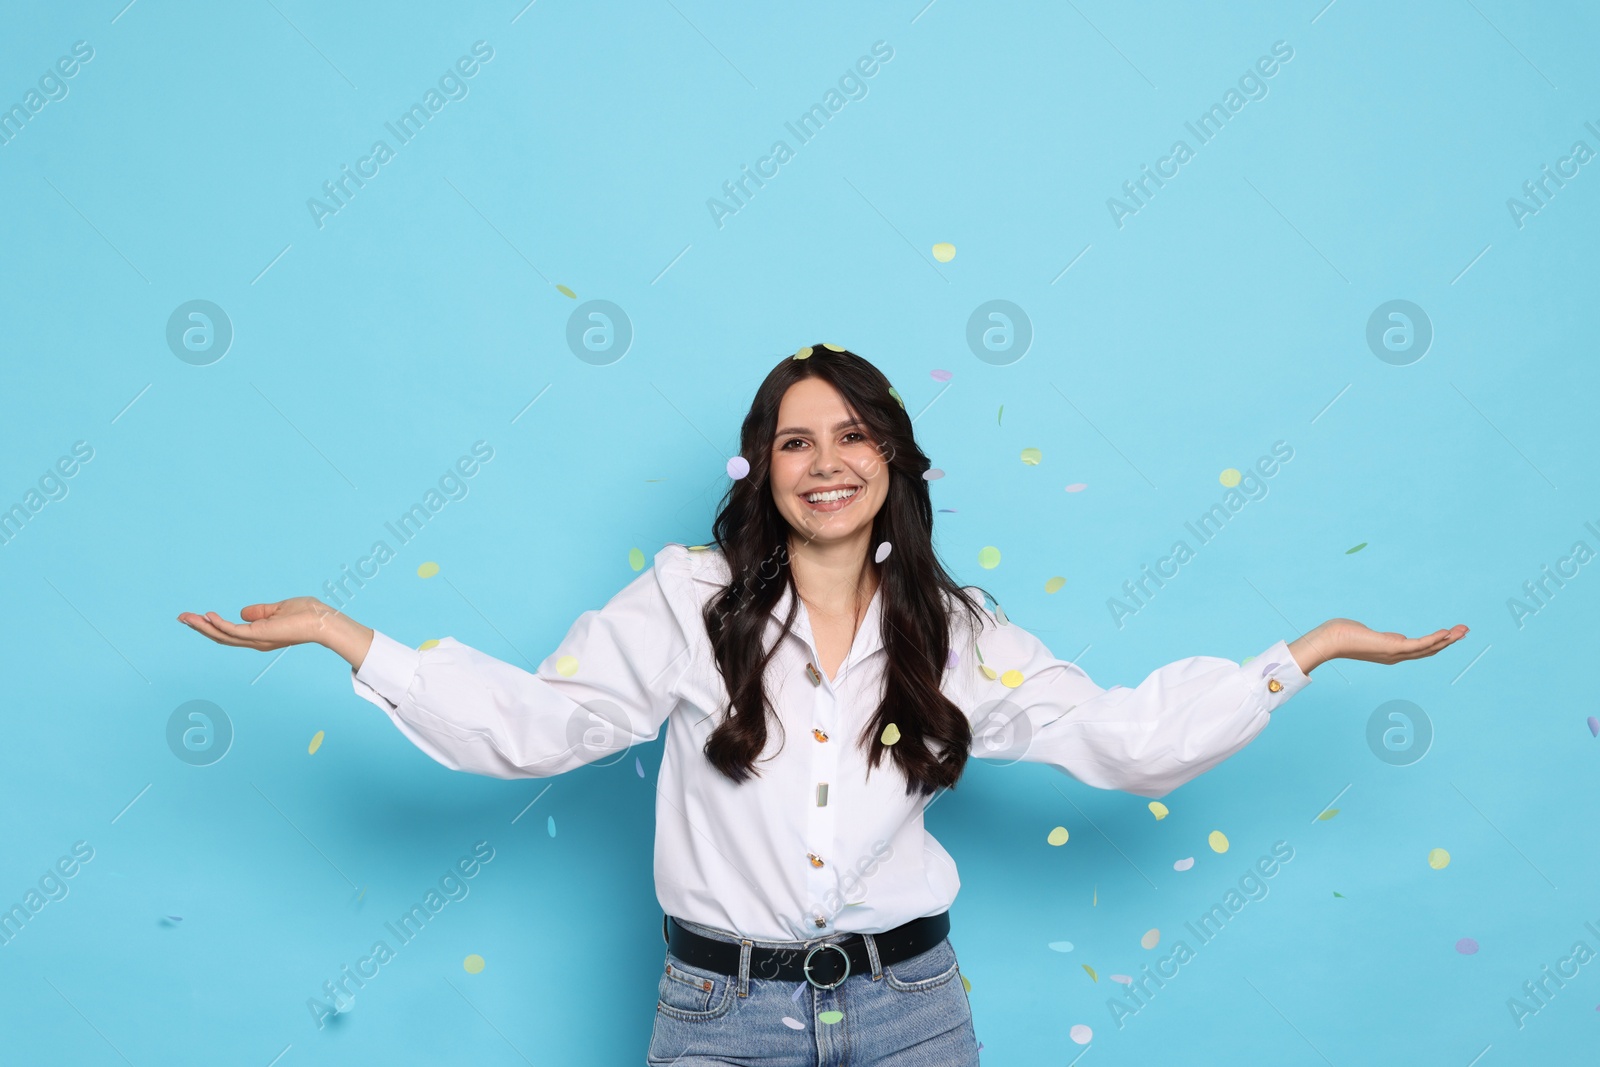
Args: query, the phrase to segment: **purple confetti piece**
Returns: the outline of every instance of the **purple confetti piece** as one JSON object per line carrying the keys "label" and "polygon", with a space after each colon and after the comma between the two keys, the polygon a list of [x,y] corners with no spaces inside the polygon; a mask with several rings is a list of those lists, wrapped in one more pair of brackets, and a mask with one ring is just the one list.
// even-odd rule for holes
{"label": "purple confetti piece", "polygon": [[1476,954],[1479,950],[1479,944],[1474,938],[1467,937],[1459,940],[1455,946],[1458,953],[1465,955],[1471,955]]}
{"label": "purple confetti piece", "polygon": [[748,460],[741,456],[734,456],[727,461],[726,468],[728,475],[735,480],[742,479],[748,475],[750,468]]}
{"label": "purple confetti piece", "polygon": [[1600,737],[1600,719],[1590,715],[1587,720],[1587,724],[1593,736]]}
{"label": "purple confetti piece", "polygon": [[960,659],[959,654],[954,648],[950,648],[947,657],[946,669],[952,669],[958,665]]}
{"label": "purple confetti piece", "polygon": [[930,481],[940,479],[945,476],[945,472],[939,468],[933,467],[924,472],[922,476],[924,480]]}
{"label": "purple confetti piece", "polygon": [[636,773],[640,778],[644,778],[644,773],[640,759],[637,755],[636,758]]}
{"label": "purple confetti piece", "polygon": [[1065,486],[1065,491],[1071,493],[1081,492],[1087,488],[1086,483],[1075,483]]}
{"label": "purple confetti piece", "polygon": [[804,991],[806,983],[802,982],[797,987],[794,993],[791,997],[791,1001],[798,1002],[801,995]]}
{"label": "purple confetti piece", "polygon": [[940,512],[952,513],[956,513],[957,509],[951,508],[941,508],[936,510]]}
{"label": "purple confetti piece", "polygon": [[1262,668],[1261,676],[1266,676],[1268,672],[1280,666],[1281,664],[1277,662],[1273,662],[1268,664]]}
{"label": "purple confetti piece", "polygon": [[941,369],[936,369],[929,372],[932,379],[939,382],[946,382],[950,380],[952,376],[952,372]]}
{"label": "purple confetti piece", "polygon": [[875,555],[875,562],[881,563],[890,555],[892,547],[891,542],[885,541],[878,546]]}

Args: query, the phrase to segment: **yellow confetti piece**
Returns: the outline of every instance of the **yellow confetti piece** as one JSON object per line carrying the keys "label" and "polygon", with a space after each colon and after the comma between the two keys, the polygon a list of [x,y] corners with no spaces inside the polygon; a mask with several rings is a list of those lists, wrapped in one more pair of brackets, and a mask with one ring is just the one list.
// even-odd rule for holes
{"label": "yellow confetti piece", "polygon": [[931,253],[938,262],[945,263],[950,262],[956,256],[956,250],[953,244],[946,242],[939,242],[931,246]]}
{"label": "yellow confetti piece", "polygon": [[1169,810],[1166,805],[1158,801],[1150,801],[1148,807],[1154,816],[1158,821],[1165,818],[1169,814]]}
{"label": "yellow confetti piece", "polygon": [[557,660],[555,668],[558,673],[564,677],[571,677],[575,675],[579,665],[578,660],[575,656],[569,655],[564,655]]}
{"label": "yellow confetti piece", "polygon": [[1241,472],[1233,468],[1229,468],[1222,471],[1219,475],[1219,481],[1223,486],[1232,488],[1240,483],[1241,477]]}
{"label": "yellow confetti piece", "polygon": [[1227,837],[1220,831],[1213,830],[1208,837],[1208,843],[1214,852],[1221,853],[1228,851],[1229,845]]}
{"label": "yellow confetti piece", "polygon": [[1325,811],[1319,814],[1318,819],[1320,821],[1325,821],[1330,819],[1337,815],[1341,809],[1333,808]]}
{"label": "yellow confetti piece", "polygon": [[900,730],[896,724],[892,722],[883,729],[880,739],[884,745],[893,745],[898,742],[901,736]]}
{"label": "yellow confetti piece", "polygon": [[796,360],[802,360],[808,358],[812,355],[814,350],[811,346],[805,346],[797,351],[792,358]]}
{"label": "yellow confetti piece", "polygon": [[970,982],[964,974],[962,974],[961,979],[965,990],[970,993],[972,986]]}
{"label": "yellow confetti piece", "polygon": [[986,569],[992,569],[999,565],[1001,556],[1000,551],[995,546],[984,546],[978,554],[978,561],[980,566]]}
{"label": "yellow confetti piece", "polygon": [[1039,448],[1029,447],[1022,450],[1020,454],[1020,458],[1023,463],[1027,465],[1038,465],[1042,459],[1042,452]]}
{"label": "yellow confetti piece", "polygon": [[315,754],[320,747],[324,739],[325,735],[324,731],[319,730],[312,738],[308,747],[308,754]]}
{"label": "yellow confetti piece", "polygon": [[692,545],[687,547],[689,551],[704,551],[708,549],[709,545]]}
{"label": "yellow confetti piece", "polygon": [[1069,831],[1064,827],[1060,826],[1056,826],[1047,834],[1047,842],[1053,846],[1059,846],[1067,842],[1069,837]]}
{"label": "yellow confetti piece", "polygon": [[840,1022],[844,1017],[843,1013],[838,1010],[828,1010],[820,1013],[817,1017],[819,1022],[830,1025]]}
{"label": "yellow confetti piece", "polygon": [[485,960],[481,955],[475,954],[469,954],[463,961],[463,967],[466,972],[472,974],[477,974],[482,972],[485,966]]}
{"label": "yellow confetti piece", "polygon": [[629,562],[631,569],[637,572],[641,570],[645,563],[645,557],[643,552],[637,548],[632,548],[629,552]]}
{"label": "yellow confetti piece", "polygon": [[1140,941],[1141,947],[1147,950],[1152,950],[1156,948],[1160,941],[1160,932],[1158,928],[1151,928],[1141,937]]}
{"label": "yellow confetti piece", "polygon": [[827,343],[823,343],[823,347],[834,352],[844,352],[845,348],[838,345]]}
{"label": "yellow confetti piece", "polygon": [[417,575],[421,578],[425,579],[430,578],[438,574],[440,569],[438,563],[430,561],[422,563],[417,569]]}
{"label": "yellow confetti piece", "polygon": [[576,299],[576,295],[574,291],[562,284],[557,284],[556,289],[563,295],[572,299]]}
{"label": "yellow confetti piece", "polygon": [[1001,674],[1000,679],[1001,683],[1006,687],[1014,689],[1021,685],[1024,679],[1023,673],[1015,669],[1010,669]]}
{"label": "yellow confetti piece", "polygon": [[993,680],[997,678],[998,674],[993,668],[986,664],[980,664],[980,669],[982,672],[988,679]]}
{"label": "yellow confetti piece", "polygon": [[1064,587],[1066,579],[1060,576],[1054,576],[1047,580],[1044,587],[1047,594],[1054,594]]}
{"label": "yellow confetti piece", "polygon": [[425,651],[439,645],[439,639],[428,639],[418,646],[418,651]]}
{"label": "yellow confetti piece", "polygon": [[1447,850],[1440,848],[1434,848],[1428,853],[1427,860],[1430,867],[1436,870],[1441,870],[1449,865],[1451,857]]}
{"label": "yellow confetti piece", "polygon": [[1087,964],[1083,964],[1083,968],[1094,981],[1098,983],[1098,977],[1094,968]]}

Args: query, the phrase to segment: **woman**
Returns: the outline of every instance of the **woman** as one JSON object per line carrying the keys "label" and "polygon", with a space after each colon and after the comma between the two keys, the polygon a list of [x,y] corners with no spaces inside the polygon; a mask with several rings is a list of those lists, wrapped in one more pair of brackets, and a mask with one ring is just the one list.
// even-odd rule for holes
{"label": "woman", "polygon": [[1200,655],[1161,667],[1135,688],[1104,689],[948,575],[935,556],[926,458],[898,395],[878,368],[847,350],[821,344],[802,349],[768,373],[741,428],[747,475],[735,479],[712,526],[716,549],[672,544],[601,609],[583,612],[559,646],[532,674],[446,637],[414,650],[308,596],[243,608],[241,625],[209,612],[178,617],[216,642],[264,650],[320,642],[352,664],[352,684],[424,752],[449,768],[502,778],[550,777],[654,739],[670,717],[658,784],[655,878],[667,947],[648,1062],[658,1064],[977,1064],[977,1044],[946,915],[960,885],[953,860],[923,828],[923,811],[936,791],[955,787],[969,756],[1048,763],[1093,786],[1158,798],[1242,749],[1324,661],[1339,657],[1389,663],[1431,655],[1465,635],[1465,625],[1413,639],[1335,618],[1289,643],[1277,641],[1246,665]]}

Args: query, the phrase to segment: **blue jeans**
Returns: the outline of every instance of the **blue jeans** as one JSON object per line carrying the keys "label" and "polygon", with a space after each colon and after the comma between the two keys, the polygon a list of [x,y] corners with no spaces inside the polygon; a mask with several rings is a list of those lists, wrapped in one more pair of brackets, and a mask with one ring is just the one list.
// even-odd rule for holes
{"label": "blue jeans", "polygon": [[[863,934],[872,973],[851,973],[836,989],[819,989],[803,979],[796,983],[763,978],[744,950],[738,975],[730,976],[689,965],[667,950],[659,986],[655,1023],[646,1061],[652,1067],[694,1067],[759,1064],[766,1067],[977,1067],[979,1060],[970,1005],[954,950],[948,938],[920,954],[883,967],[872,934]],[[799,959],[813,944],[843,940],[846,935],[836,934],[809,942],[752,940],[752,946],[792,950]],[[688,930],[739,945],[739,935],[702,924],[679,920]],[[832,1010],[843,1016],[830,1024],[818,1017]]]}

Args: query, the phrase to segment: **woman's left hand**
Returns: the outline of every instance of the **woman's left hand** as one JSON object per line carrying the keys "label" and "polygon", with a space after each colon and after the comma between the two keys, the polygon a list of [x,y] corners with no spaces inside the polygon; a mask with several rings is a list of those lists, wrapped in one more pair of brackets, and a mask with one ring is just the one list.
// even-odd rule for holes
{"label": "woman's left hand", "polygon": [[1465,636],[1470,631],[1463,623],[1416,638],[1409,638],[1398,632],[1377,632],[1352,619],[1336,618],[1328,620],[1288,645],[1303,673],[1307,674],[1319,664],[1335,658],[1346,658],[1386,664],[1431,656]]}

